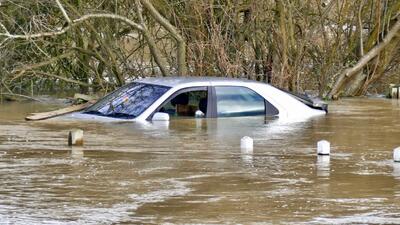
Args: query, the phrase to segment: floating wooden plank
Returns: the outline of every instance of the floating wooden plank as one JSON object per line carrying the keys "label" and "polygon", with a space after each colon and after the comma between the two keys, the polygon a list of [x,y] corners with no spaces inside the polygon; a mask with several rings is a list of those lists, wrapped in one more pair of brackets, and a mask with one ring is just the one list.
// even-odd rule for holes
{"label": "floating wooden plank", "polygon": [[29,121],[34,121],[43,120],[59,116],[74,112],[80,111],[85,109],[93,104],[96,101],[91,101],[83,104],[75,105],[60,109],[54,111],[39,113],[33,113],[26,117],[25,119]]}

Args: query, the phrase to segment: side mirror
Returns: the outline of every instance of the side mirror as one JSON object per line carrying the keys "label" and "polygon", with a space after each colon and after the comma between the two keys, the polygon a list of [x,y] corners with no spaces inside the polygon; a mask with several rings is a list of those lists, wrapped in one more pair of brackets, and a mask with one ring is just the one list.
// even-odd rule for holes
{"label": "side mirror", "polygon": [[170,117],[168,113],[166,113],[158,112],[154,114],[152,118],[152,121],[169,121],[170,119]]}

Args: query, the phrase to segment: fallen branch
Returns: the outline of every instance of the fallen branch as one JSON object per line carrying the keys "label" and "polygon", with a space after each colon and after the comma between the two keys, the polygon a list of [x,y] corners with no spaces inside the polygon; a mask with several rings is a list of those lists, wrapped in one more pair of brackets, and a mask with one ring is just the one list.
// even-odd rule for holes
{"label": "fallen branch", "polygon": [[394,25],[380,44],[377,45],[373,48],[366,54],[362,57],[359,60],[353,67],[347,69],[342,73],[340,75],[336,81],[330,92],[328,93],[327,98],[332,99],[332,98],[336,98],[339,96],[337,96],[340,91],[347,80],[353,77],[356,73],[362,69],[374,58],[387,46],[396,35],[399,35],[400,27],[400,18]]}

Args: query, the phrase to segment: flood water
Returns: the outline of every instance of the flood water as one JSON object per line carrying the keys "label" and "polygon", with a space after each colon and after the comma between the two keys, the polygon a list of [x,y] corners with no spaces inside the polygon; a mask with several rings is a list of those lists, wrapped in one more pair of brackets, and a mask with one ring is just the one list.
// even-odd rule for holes
{"label": "flood water", "polygon": [[[395,147],[400,146],[400,102],[386,99],[346,99],[331,103],[329,115],[302,121],[285,122],[276,119],[252,118],[201,120],[175,120],[168,123],[128,123],[108,124],[53,120],[38,122],[26,122],[22,119],[29,112],[44,111],[58,107],[36,103],[7,103],[0,106],[0,224],[278,224],[400,224],[400,164],[393,163],[392,152]],[[71,149],[67,144],[68,131],[77,128],[84,129],[85,147]],[[331,141],[331,157],[316,157],[316,142],[322,139]],[[254,154],[240,153],[240,138],[247,135],[254,138]]]}

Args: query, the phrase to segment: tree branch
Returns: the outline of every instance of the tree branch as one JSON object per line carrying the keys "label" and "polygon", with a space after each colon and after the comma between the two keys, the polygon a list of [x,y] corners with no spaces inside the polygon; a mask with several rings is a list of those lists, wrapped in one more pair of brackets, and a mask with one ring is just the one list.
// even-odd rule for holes
{"label": "tree branch", "polygon": [[16,74],[16,76],[11,79],[14,80],[18,78],[23,75],[27,71],[42,67],[43,66],[48,65],[55,62],[59,60],[70,56],[74,52],[68,52],[55,57],[54,57],[50,59],[49,60],[34,64],[28,65],[24,67],[19,69],[16,69],[12,72]]}
{"label": "tree branch", "polygon": [[143,28],[142,31],[143,36],[147,43],[149,47],[150,52],[159,68],[163,76],[167,76],[168,75],[167,70],[165,67],[168,63],[162,58],[162,54],[161,53],[157,47],[156,43],[152,37],[145,24],[144,21],[142,13],[142,6],[139,0],[135,0],[136,6],[136,12],[139,18],[141,24]]}
{"label": "tree branch", "polygon": [[381,42],[373,48],[366,54],[362,57],[359,60],[354,66],[343,71],[338,78],[335,83],[330,92],[328,93],[327,98],[332,99],[332,98],[336,98],[342,87],[345,84],[346,80],[350,79],[352,77],[366,65],[382,51],[391,41],[396,35],[399,35],[400,27],[400,18],[393,26],[386,36],[383,40],[382,42]]}
{"label": "tree branch", "polygon": [[[125,17],[114,14],[101,13],[97,14],[88,14],[81,17],[77,19],[71,21],[66,27],[62,28],[58,28],[58,31],[37,33],[35,34],[20,35],[16,34],[10,34],[4,26],[5,33],[0,33],[0,37],[2,36],[11,39],[26,39],[26,40],[39,38],[46,37],[51,37],[61,35],[65,33],[73,27],[88,20],[95,18],[105,18],[118,20],[127,24],[133,28],[141,32],[146,40],[149,46],[151,53],[160,69],[163,75],[165,76],[167,75],[167,71],[165,67],[166,63],[162,58],[161,54],[157,48],[156,44],[150,34],[146,28],[144,24],[139,24]],[[140,8],[137,9],[140,18],[142,18]],[[62,5],[60,3],[60,8],[64,13]],[[58,5],[59,1],[56,0]]]}
{"label": "tree branch", "polygon": [[40,71],[31,71],[33,74],[34,75],[38,74],[41,75],[55,78],[61,80],[66,81],[64,82],[79,84],[77,85],[88,87],[92,85],[83,82],[68,78],[53,74],[47,73]]}
{"label": "tree branch", "polygon": [[44,37],[49,37],[61,35],[65,33],[73,27],[87,20],[89,20],[95,18],[105,18],[118,20],[125,23],[129,25],[135,29],[140,31],[144,30],[142,26],[127,18],[119,15],[113,14],[101,13],[99,14],[88,14],[81,17],[77,19],[71,21],[71,23],[67,26],[63,28],[58,28],[57,30],[59,31],[45,32],[33,34],[20,35],[16,34],[10,34],[5,28],[6,32],[7,33],[0,33],[0,37],[2,36],[7,37],[11,39],[26,39],[26,40]]}
{"label": "tree branch", "polygon": [[62,5],[60,1],[59,0],[55,0],[64,17],[67,21],[69,25],[71,22],[72,22],[67,13],[65,9]]}
{"label": "tree branch", "polygon": [[154,19],[171,34],[176,41],[178,46],[177,56],[178,60],[178,72],[180,76],[182,76],[187,75],[186,54],[186,45],[185,40],[178,31],[168,20],[163,17],[153,5],[150,1],[146,0],[141,0],[141,1],[143,5],[149,12]]}
{"label": "tree branch", "polygon": [[6,34],[10,34],[9,33],[8,29],[4,26],[4,24],[0,22],[0,26],[4,31]]}

